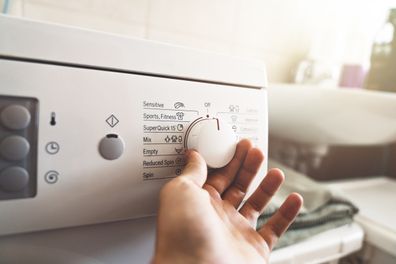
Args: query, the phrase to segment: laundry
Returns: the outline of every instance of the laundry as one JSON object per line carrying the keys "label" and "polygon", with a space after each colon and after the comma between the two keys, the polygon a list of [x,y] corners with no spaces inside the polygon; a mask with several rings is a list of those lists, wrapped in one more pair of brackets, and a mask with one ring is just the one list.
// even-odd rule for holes
{"label": "laundry", "polygon": [[310,237],[316,234],[342,226],[347,224],[352,223],[354,215],[358,213],[358,208],[346,199],[337,197],[327,188],[321,184],[310,179],[306,176],[295,171],[275,161],[269,160],[269,168],[275,167],[282,169],[286,175],[284,184],[283,185],[263,214],[259,218],[257,225],[257,230],[274,214],[281,204],[286,198],[289,193],[296,192],[300,193],[304,198],[304,205],[303,209],[294,222],[289,228],[287,232],[281,237],[275,248],[280,248],[291,245]]}

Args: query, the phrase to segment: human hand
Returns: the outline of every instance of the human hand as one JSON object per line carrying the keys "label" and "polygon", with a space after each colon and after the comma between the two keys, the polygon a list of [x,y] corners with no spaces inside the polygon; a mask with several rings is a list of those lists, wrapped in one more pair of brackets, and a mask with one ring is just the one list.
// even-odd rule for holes
{"label": "human hand", "polygon": [[238,145],[234,157],[226,167],[211,171],[208,176],[206,164],[202,157],[195,151],[186,152],[187,164],[181,175],[167,183],[161,191],[157,225],[156,249],[152,263],[268,263],[270,252],[278,239],[293,221],[302,205],[302,197],[295,193],[291,194],[279,209],[262,228],[256,231],[257,218],[263,211],[266,205],[279,188],[284,179],[283,173],[277,169],[270,170],[264,179],[242,207],[238,210],[246,194],[248,187],[256,175],[264,158],[262,153],[258,148],[253,148],[251,142],[243,139]]}

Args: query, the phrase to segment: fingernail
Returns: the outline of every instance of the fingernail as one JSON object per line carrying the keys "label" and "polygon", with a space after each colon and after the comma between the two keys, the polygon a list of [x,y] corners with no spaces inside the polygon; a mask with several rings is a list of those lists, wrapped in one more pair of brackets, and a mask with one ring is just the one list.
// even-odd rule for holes
{"label": "fingernail", "polygon": [[289,196],[294,196],[299,198],[295,198],[291,199],[291,200],[290,204],[294,207],[298,206],[302,206],[303,202],[303,198],[300,194],[296,193],[293,193]]}

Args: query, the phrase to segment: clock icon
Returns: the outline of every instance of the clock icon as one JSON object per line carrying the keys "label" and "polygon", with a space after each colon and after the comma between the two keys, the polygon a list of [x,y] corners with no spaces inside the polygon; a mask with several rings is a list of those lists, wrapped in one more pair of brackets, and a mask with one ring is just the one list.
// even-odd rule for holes
{"label": "clock icon", "polygon": [[52,141],[48,143],[47,142],[45,149],[48,154],[53,155],[58,153],[60,149],[60,147],[58,143],[53,141]]}

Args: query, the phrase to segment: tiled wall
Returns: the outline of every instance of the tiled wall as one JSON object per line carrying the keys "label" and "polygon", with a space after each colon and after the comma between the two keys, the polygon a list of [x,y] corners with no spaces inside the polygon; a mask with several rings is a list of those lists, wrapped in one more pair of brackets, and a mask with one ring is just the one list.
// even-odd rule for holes
{"label": "tiled wall", "polygon": [[259,59],[267,62],[270,82],[290,81],[291,72],[296,63],[308,54],[324,60],[333,60],[338,63],[349,62],[361,63],[368,58],[372,38],[386,15],[386,9],[393,0],[362,1],[358,0],[194,0],[25,0],[10,0],[8,14],[111,32],[209,50],[222,53]]}

